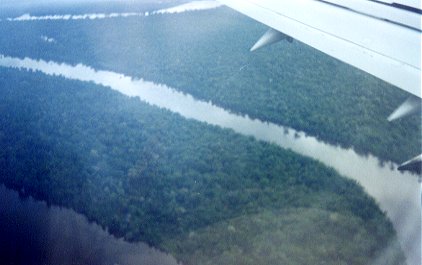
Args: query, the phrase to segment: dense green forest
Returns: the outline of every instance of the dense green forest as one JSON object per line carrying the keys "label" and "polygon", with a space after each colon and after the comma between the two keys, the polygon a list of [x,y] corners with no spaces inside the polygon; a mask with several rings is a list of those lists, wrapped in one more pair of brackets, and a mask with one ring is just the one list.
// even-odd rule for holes
{"label": "dense green forest", "polygon": [[[171,253],[185,264],[232,264],[235,259],[237,264],[274,264],[275,260],[289,260],[288,264],[370,264],[381,256],[385,259],[381,264],[406,264],[391,224],[375,203],[355,181],[345,178],[322,164],[271,144],[260,142],[224,129],[185,119],[176,114],[143,103],[136,98],[129,98],[109,89],[85,82],[66,80],[59,77],[50,77],[40,73],[0,68],[0,181],[24,196],[31,195],[48,203],[72,208],[108,229],[112,234],[133,241],[143,241]],[[387,248],[389,256],[382,255]]]}
{"label": "dense green forest", "polygon": [[[10,56],[38,58],[73,64],[83,63],[98,69],[106,69],[165,84],[190,94],[197,98],[212,102],[232,111],[301,130],[326,142],[352,148],[363,154],[371,153],[384,160],[401,162],[419,153],[421,148],[421,118],[417,115],[390,123],[385,118],[409,96],[404,92],[363,72],[340,62],[296,41],[292,43],[283,42],[252,53],[248,49],[267,28],[227,8],[220,8],[215,10],[140,17],[77,21],[56,21],[2,22],[0,33],[9,37],[0,39],[0,52]],[[54,37],[55,43],[47,43],[40,36]]]}

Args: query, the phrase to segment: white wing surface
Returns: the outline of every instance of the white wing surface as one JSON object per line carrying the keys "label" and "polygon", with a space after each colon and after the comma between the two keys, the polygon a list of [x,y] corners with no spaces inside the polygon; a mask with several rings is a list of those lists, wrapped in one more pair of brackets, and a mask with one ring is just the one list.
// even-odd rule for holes
{"label": "white wing surface", "polygon": [[408,0],[400,0],[400,4],[385,0],[381,1],[361,0],[226,0],[218,0],[224,4],[278,31],[288,35],[327,54],[367,72],[400,88],[420,98],[421,94],[421,12],[420,1]]}

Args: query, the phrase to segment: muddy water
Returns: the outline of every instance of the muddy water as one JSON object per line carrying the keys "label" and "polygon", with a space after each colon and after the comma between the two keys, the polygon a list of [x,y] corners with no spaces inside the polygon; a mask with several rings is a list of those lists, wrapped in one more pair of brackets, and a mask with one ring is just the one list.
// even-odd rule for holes
{"label": "muddy water", "polygon": [[416,177],[410,174],[403,174],[394,169],[398,165],[390,164],[381,168],[378,158],[371,156],[360,156],[351,149],[345,149],[324,143],[293,129],[262,121],[251,119],[247,116],[240,116],[207,102],[196,100],[192,96],[181,93],[169,87],[140,79],[136,80],[122,74],[108,71],[98,71],[83,65],[74,66],[52,62],[38,61],[27,58],[23,59],[14,58],[0,55],[0,66],[31,70],[37,70],[49,75],[61,76],[65,78],[83,81],[90,81],[118,91],[128,96],[136,97],[149,104],[170,110],[188,118],[225,128],[229,128],[241,134],[253,136],[257,139],[274,143],[284,148],[288,148],[300,154],[314,158],[335,169],[344,176],[357,180],[378,203],[392,221],[408,260],[409,264],[419,264],[421,255],[421,243],[420,191]]}

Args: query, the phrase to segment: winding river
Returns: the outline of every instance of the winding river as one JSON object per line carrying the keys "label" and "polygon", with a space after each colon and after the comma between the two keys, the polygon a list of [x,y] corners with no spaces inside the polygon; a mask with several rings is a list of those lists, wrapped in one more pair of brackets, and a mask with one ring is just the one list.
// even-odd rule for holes
{"label": "winding river", "polygon": [[196,100],[190,95],[184,94],[164,85],[129,77],[118,73],[107,71],[99,71],[84,65],[79,64],[75,66],[27,58],[21,59],[0,55],[0,66],[35,71],[40,71],[48,75],[60,76],[65,78],[83,81],[88,81],[117,91],[128,96],[136,97],[149,104],[178,113],[183,117],[234,130],[235,132],[245,135],[252,136],[259,140],[267,141],[292,150],[297,153],[316,159],[334,168],[340,173],[359,182],[371,196],[375,198],[379,205],[392,221],[409,264],[420,264],[421,247],[420,238],[421,232],[420,201],[421,203],[419,185],[415,176],[407,173],[401,173],[394,169],[397,165],[390,163],[382,167],[379,160],[375,157],[370,155],[366,157],[358,155],[353,149],[345,149],[327,144],[293,129],[239,115],[234,114],[209,102]]}

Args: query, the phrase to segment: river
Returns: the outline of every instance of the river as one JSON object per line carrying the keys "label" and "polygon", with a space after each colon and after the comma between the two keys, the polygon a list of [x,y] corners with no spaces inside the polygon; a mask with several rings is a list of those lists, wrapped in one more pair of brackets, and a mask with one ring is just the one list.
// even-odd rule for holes
{"label": "river", "polygon": [[200,101],[195,99],[190,95],[184,94],[164,85],[140,79],[135,79],[118,73],[107,71],[99,71],[84,65],[79,64],[75,66],[27,58],[21,59],[0,55],[0,66],[35,71],[40,71],[48,75],[60,76],[69,79],[92,82],[110,88],[128,96],[136,97],[149,104],[178,113],[183,117],[234,130],[235,132],[245,135],[252,136],[259,140],[267,141],[320,161],[334,168],[341,174],[358,181],[377,202],[391,220],[395,228],[409,264],[420,264],[421,258],[421,244],[420,189],[416,176],[406,173],[401,173],[394,169],[397,165],[390,163],[381,167],[379,159],[370,155],[366,157],[359,155],[352,149],[345,149],[324,143],[300,131],[274,124],[234,114],[209,102]]}
{"label": "river", "polygon": [[8,189],[0,184],[0,232],[2,236],[0,240],[0,258],[3,264],[34,264],[87,265],[112,265],[116,264],[139,265],[153,265],[157,264],[168,265],[177,265],[176,259],[143,243],[128,243],[109,234],[99,226],[93,223],[89,223],[85,217],[71,210],[53,206],[49,207],[45,203],[36,201],[29,197],[24,199],[20,198],[17,192]]}

